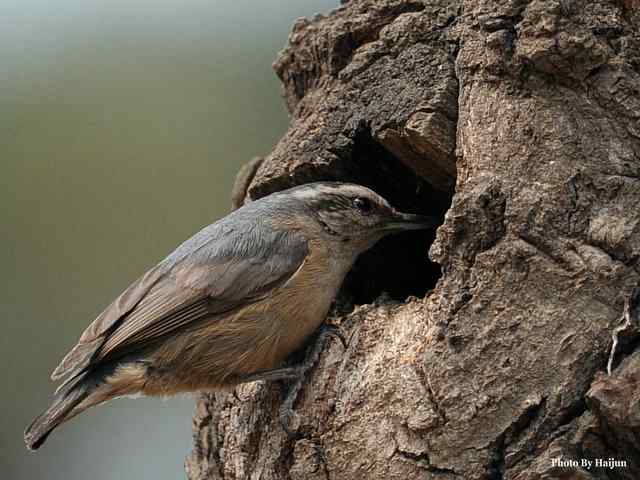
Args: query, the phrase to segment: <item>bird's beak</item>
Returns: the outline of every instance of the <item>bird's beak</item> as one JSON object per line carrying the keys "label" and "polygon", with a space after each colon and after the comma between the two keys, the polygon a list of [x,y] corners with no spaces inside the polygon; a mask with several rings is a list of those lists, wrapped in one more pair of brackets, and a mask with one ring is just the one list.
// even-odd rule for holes
{"label": "bird's beak", "polygon": [[400,231],[409,230],[432,229],[438,226],[440,223],[436,217],[418,215],[405,213],[394,211],[392,215],[386,223],[382,227],[382,231]]}

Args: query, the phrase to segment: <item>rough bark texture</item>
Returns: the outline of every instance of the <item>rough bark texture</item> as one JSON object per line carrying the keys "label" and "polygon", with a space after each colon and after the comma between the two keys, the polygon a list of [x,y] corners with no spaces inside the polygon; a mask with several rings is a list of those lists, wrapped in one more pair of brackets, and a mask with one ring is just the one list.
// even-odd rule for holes
{"label": "rough bark texture", "polygon": [[[312,479],[501,478],[522,480],[543,478],[640,479],[640,354],[637,304],[628,304],[640,277],[640,3],[636,0],[603,1],[479,0],[451,1],[351,1],[326,16],[298,21],[275,65],[292,118],[290,128],[272,152],[241,178],[235,204],[299,183],[322,179],[351,180],[373,186],[398,206],[421,212],[447,213],[435,237],[406,237],[381,246],[364,259],[346,284],[332,319],[350,339],[346,351],[336,342],[326,349],[296,405],[298,436],[290,440],[280,428],[276,413],[282,397],[278,385],[251,384],[230,393],[206,394],[199,400],[194,420],[195,447],[186,464],[190,479]],[[557,468],[551,463],[557,459],[612,458],[629,462],[627,468]],[[622,334],[610,377],[605,372],[614,333],[626,304],[632,320]],[[427,252],[440,269],[426,261]]]}

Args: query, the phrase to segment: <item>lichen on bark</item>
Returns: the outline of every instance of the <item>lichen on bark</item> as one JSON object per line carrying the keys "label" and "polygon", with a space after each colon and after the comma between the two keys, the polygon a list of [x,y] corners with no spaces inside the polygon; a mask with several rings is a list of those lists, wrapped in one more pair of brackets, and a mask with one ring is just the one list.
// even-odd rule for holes
{"label": "lichen on bark", "polygon": [[[519,480],[545,478],[640,478],[638,405],[640,394],[637,323],[621,344],[611,377],[605,374],[612,333],[640,277],[640,6],[636,0],[605,1],[477,0],[352,0],[325,16],[298,21],[275,65],[291,115],[290,128],[272,151],[252,171],[234,202],[247,201],[296,184],[318,180],[354,181],[374,187],[401,208],[444,216],[436,236],[406,237],[382,245],[363,258],[346,284],[331,319],[350,338],[346,351],[338,344],[328,346],[295,407],[299,416],[298,437],[289,439],[278,424],[279,385],[250,384],[235,391],[201,395],[194,418],[194,450],[186,462],[190,479],[308,479],[503,478]],[[629,461],[626,469],[557,468],[551,460],[613,457]]]}

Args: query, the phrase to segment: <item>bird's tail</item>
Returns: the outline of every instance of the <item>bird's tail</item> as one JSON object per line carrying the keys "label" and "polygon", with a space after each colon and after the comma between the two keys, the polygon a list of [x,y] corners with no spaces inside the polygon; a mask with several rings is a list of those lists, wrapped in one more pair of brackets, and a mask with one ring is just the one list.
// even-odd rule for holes
{"label": "bird's tail", "polygon": [[28,449],[35,451],[43,444],[49,435],[56,427],[77,415],[80,411],[74,410],[88,395],[90,389],[86,382],[79,382],[67,390],[56,394],[52,404],[46,411],[34,419],[34,420],[25,431],[24,436],[24,440]]}

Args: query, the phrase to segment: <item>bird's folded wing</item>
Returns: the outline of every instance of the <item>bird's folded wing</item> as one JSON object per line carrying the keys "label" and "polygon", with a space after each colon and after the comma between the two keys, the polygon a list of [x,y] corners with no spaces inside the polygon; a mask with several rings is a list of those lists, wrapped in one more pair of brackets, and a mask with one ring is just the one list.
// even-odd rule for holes
{"label": "bird's folded wing", "polygon": [[162,278],[163,272],[159,265],[150,270],[132,284],[105,309],[87,328],[81,336],[78,342],[67,354],[53,372],[51,376],[52,380],[57,380],[86,366],[91,357],[104,341],[104,337],[117,323],[134,309],[152,287]]}
{"label": "bird's folded wing", "polygon": [[199,240],[198,244],[188,245],[188,241],[160,264],[135,282],[102,313],[83,334],[78,343],[64,359],[51,377],[55,379],[68,375],[74,376],[96,362],[140,349],[169,333],[185,327],[195,322],[235,308],[263,297],[272,289],[286,282],[302,264],[307,254],[307,244],[304,238],[291,233],[262,229],[258,232],[248,230],[232,236],[230,230],[225,231],[226,235],[216,235],[215,231],[208,232],[209,240],[200,233],[190,241]]}
{"label": "bird's folded wing", "polygon": [[133,345],[142,346],[151,342],[164,334],[207,316],[208,306],[206,291],[182,288],[170,277],[160,281],[157,285],[152,288],[133,311],[106,337],[104,342],[96,352],[93,360],[95,361],[118,355],[119,351],[129,351]]}

